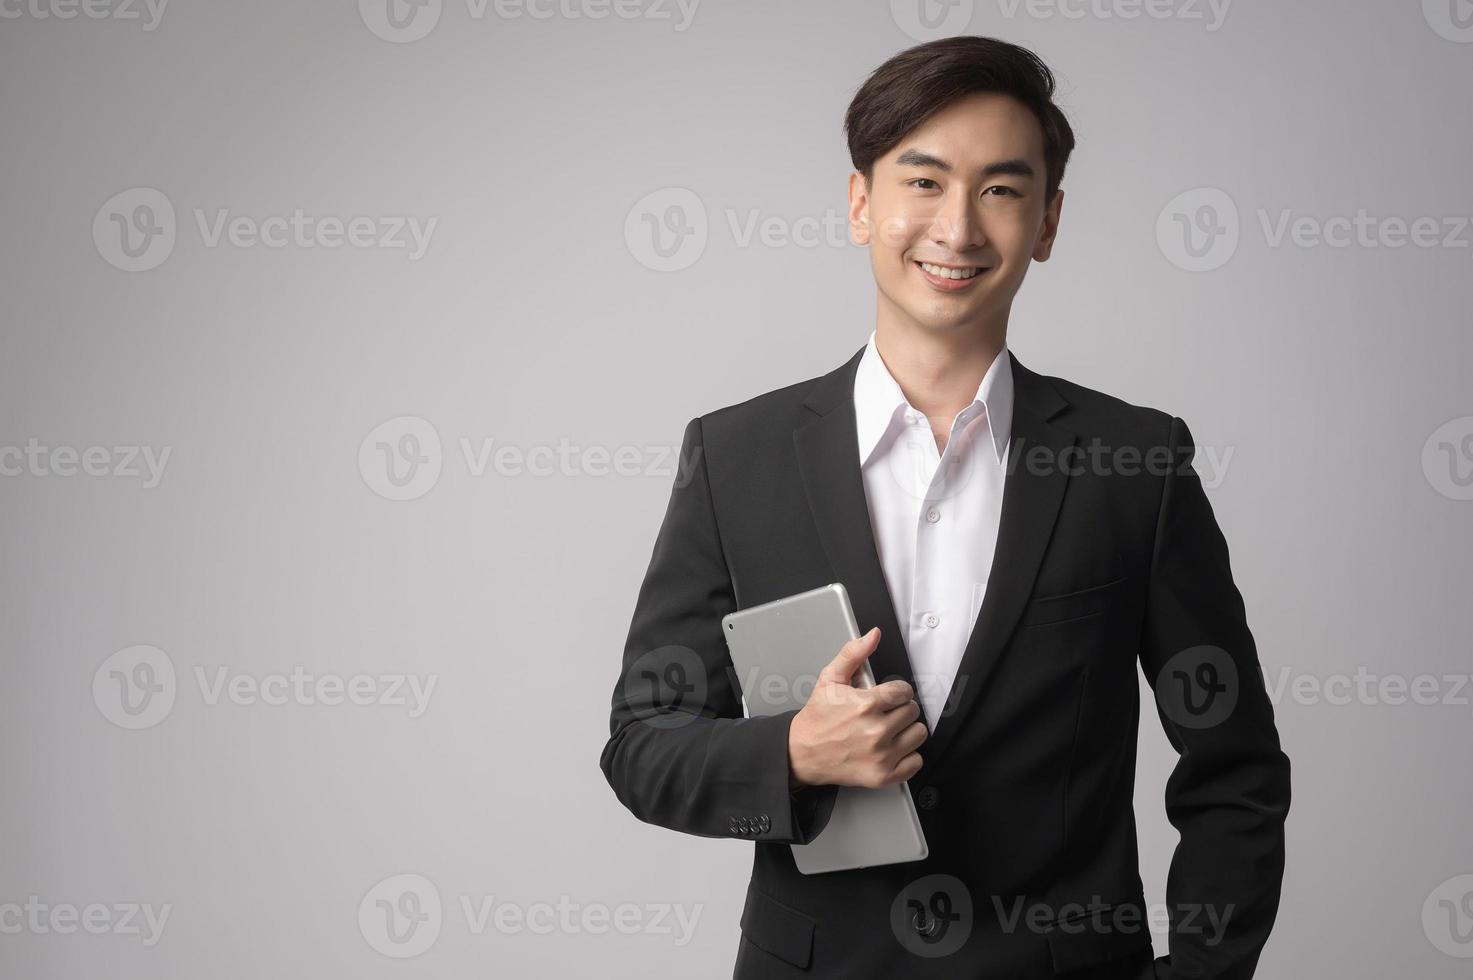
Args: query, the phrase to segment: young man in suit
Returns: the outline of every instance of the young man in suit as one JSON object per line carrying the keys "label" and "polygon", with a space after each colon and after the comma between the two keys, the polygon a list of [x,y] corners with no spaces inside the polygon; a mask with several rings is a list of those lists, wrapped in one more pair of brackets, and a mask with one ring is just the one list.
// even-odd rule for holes
{"label": "young man in suit", "polygon": [[[618,797],[639,819],[690,834],[756,841],[734,975],[742,977],[1126,978],[1248,980],[1277,915],[1290,780],[1225,542],[1191,464],[1194,440],[1182,419],[1028,370],[1005,347],[1009,310],[1030,263],[1048,259],[1059,225],[1072,130],[1053,100],[1053,75],[1031,52],[990,38],[960,37],[919,45],[882,64],[859,89],[847,113],[852,235],[869,250],[878,291],[876,325],[867,345],[834,371],[692,419],[684,429],[683,461],[634,610],[601,766]],[[720,628],[723,614],[836,581],[845,583],[864,636],[837,651],[802,710],[746,720]],[[931,852],[925,861],[808,876],[796,872],[789,845],[807,843],[822,829],[838,786],[876,786],[909,781]],[[1154,959],[1139,870],[1132,798],[1139,713],[1137,663],[1155,692],[1160,722],[1180,757],[1166,788],[1166,814],[1180,834],[1167,883],[1169,954]],[[863,691],[848,683],[865,658],[882,684]]]}

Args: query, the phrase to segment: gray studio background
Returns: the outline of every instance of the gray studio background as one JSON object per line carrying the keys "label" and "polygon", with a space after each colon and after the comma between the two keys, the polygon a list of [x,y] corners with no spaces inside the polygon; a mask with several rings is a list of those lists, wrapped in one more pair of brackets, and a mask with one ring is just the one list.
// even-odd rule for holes
{"label": "gray studio background", "polygon": [[[1473,568],[1472,230],[1473,10],[1467,2],[960,2],[655,2],[266,2],[0,1],[0,317],[0,719],[0,974],[15,978],[728,976],[752,844],[690,838],[640,824],[618,805],[596,766],[629,617],[674,476],[671,456],[690,417],[835,368],[863,344],[875,321],[868,255],[846,242],[843,110],[865,74],[904,46],[947,33],[995,34],[1034,48],[1055,68],[1078,138],[1054,260],[1033,268],[1012,313],[1009,344],[1029,366],[1183,416],[1211,461],[1205,470],[1295,770],[1284,902],[1260,977],[1462,978],[1473,954],[1468,581]],[[1146,703],[1136,796],[1147,903],[1161,903],[1174,835],[1159,802],[1174,757]],[[385,908],[417,930],[386,934]]]}

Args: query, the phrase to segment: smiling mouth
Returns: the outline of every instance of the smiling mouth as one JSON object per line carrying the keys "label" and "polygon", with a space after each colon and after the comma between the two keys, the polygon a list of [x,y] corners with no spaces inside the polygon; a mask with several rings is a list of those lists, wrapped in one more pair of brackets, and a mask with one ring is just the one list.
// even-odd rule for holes
{"label": "smiling mouth", "polygon": [[967,287],[985,273],[991,271],[991,267],[967,266],[947,266],[921,261],[912,261],[931,285],[944,290],[959,290]]}
{"label": "smiling mouth", "polygon": [[957,266],[943,265],[921,261],[915,263],[931,274],[946,278],[961,279],[971,278],[980,272],[985,271],[983,267],[973,266]]}

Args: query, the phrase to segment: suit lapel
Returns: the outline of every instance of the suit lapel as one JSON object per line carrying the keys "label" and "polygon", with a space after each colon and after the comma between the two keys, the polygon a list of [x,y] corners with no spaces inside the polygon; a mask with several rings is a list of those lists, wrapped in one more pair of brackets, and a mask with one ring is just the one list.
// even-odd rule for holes
{"label": "suit lapel", "polygon": [[940,759],[979,700],[1028,599],[1048,545],[1069,477],[1060,455],[1077,441],[1075,434],[1048,421],[1068,405],[1051,384],[1011,357],[1015,384],[1014,412],[997,541],[984,599],[966,646],[942,716],[921,752],[928,761]]}
{"label": "suit lapel", "polygon": [[[990,678],[1031,591],[1069,479],[1059,455],[1075,443],[1077,436],[1049,421],[1068,405],[1048,381],[1024,367],[1010,351],[1014,380],[1014,410],[998,537],[985,598],[966,646],[944,713],[920,754],[929,761],[940,758]],[[881,630],[880,645],[870,659],[877,681],[898,677],[915,686],[913,673],[876,547],[859,462],[853,396],[854,375],[865,349],[861,348],[848,362],[818,380],[803,404],[815,416],[794,430],[793,436],[800,473],[821,544],[838,580],[846,586],[861,630],[877,624]],[[1030,450],[1042,457],[1043,463],[1028,464]]]}
{"label": "suit lapel", "polygon": [[869,660],[877,682],[898,677],[915,686],[912,669],[877,552],[860,468],[853,396],[854,375],[864,352],[862,347],[847,363],[819,379],[803,404],[817,416],[794,429],[793,437],[801,476],[818,534],[836,579],[844,584],[861,631],[876,625],[882,630],[878,647]]}

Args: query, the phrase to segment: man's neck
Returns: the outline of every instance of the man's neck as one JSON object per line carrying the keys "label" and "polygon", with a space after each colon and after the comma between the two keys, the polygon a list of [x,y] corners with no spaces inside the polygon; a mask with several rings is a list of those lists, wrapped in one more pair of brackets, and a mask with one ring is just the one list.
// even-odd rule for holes
{"label": "man's neck", "polygon": [[1006,342],[1006,321],[995,326],[983,325],[946,332],[929,330],[909,321],[882,318],[876,324],[875,346],[882,360],[909,402],[931,420],[933,428],[949,429],[952,419],[972,402],[984,376]]}

